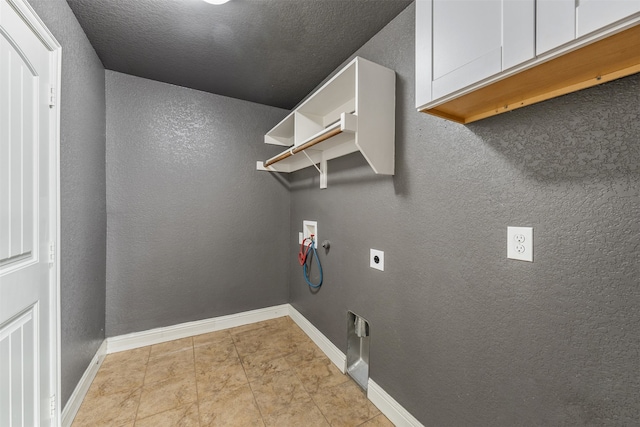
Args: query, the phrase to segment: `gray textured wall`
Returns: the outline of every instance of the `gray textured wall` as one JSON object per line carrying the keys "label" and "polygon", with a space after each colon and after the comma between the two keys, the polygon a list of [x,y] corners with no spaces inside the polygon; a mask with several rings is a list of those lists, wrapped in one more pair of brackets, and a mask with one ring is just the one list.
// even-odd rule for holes
{"label": "gray textured wall", "polygon": [[106,237],[105,160],[105,70],[67,4],[64,0],[27,0],[62,46],[61,131],[60,155],[61,179],[61,238],[59,255],[61,260],[61,346],[62,389],[61,404],[65,404],[104,338],[105,316]]}
{"label": "gray textured wall", "polygon": [[[329,162],[328,190],[319,191],[317,173],[310,169],[292,175],[291,231],[295,237],[305,219],[319,220],[320,238],[332,241],[330,254],[322,256],[325,283],[317,294],[310,293],[295,262],[290,264],[290,302],[345,352],[346,348],[346,309],[353,310],[371,321],[371,377],[423,423],[432,426],[640,425],[640,288],[639,284],[640,148],[640,74],[465,126],[414,111],[414,6],[410,7],[357,52],[361,56],[397,70],[396,176],[376,177],[358,153]],[[534,226],[535,263],[506,260],[506,226]],[[386,272],[379,272],[368,267],[369,247],[385,250]],[[295,259],[296,245],[292,243],[289,258]]]}
{"label": "gray textured wall", "polygon": [[277,176],[255,170],[256,161],[267,158],[281,150],[262,144],[264,134],[287,113],[283,110],[107,71],[107,204],[108,208],[107,269],[107,335],[111,336],[285,303],[288,297],[289,191]]}

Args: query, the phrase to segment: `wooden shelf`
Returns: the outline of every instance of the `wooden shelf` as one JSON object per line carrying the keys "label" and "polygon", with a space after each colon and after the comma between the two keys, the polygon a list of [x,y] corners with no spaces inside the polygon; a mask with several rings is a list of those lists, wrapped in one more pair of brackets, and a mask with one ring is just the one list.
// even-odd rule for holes
{"label": "wooden shelf", "polygon": [[257,169],[262,170],[290,173],[311,166],[322,161],[321,157],[327,160],[357,151],[358,149],[354,140],[354,135],[357,130],[357,116],[351,114],[343,113],[340,120],[317,134],[312,136],[297,146],[290,148],[263,162],[257,162]]}
{"label": "wooden shelf", "polygon": [[419,109],[420,111],[465,124],[576,91],[640,72],[640,25],[636,24],[630,28],[589,44],[584,45],[567,53],[561,52],[558,56],[535,60],[525,70],[519,70],[496,81],[477,85],[450,99],[436,105],[428,104]]}

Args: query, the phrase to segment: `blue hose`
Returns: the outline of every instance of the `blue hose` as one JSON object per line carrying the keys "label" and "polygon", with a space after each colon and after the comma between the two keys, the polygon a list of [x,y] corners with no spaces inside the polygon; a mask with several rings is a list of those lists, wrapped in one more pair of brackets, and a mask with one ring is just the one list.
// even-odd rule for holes
{"label": "blue hose", "polygon": [[323,280],[323,272],[322,268],[315,246],[314,242],[312,242],[311,247],[313,251],[313,258],[316,259],[318,266],[320,277],[318,284],[313,284],[310,280],[307,270],[307,264],[306,261],[303,265],[303,273],[305,280],[310,287],[315,289],[319,288],[322,284]]}

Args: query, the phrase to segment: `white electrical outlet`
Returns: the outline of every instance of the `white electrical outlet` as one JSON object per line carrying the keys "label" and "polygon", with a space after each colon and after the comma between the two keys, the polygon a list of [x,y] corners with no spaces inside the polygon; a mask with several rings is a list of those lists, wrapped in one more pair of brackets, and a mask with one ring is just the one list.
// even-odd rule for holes
{"label": "white electrical outlet", "polygon": [[384,252],[380,250],[372,249],[370,249],[370,267],[381,271],[384,271]]}
{"label": "white electrical outlet", "polygon": [[507,258],[531,262],[533,262],[533,227],[507,227]]}

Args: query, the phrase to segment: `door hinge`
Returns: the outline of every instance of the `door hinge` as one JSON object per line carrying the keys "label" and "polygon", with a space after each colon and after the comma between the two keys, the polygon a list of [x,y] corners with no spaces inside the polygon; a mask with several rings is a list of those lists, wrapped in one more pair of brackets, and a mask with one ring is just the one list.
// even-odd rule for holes
{"label": "door hinge", "polygon": [[54,107],[56,104],[56,90],[54,86],[50,87],[49,101],[49,105],[50,107]]}
{"label": "door hinge", "polygon": [[50,243],[49,248],[49,264],[52,265],[55,263],[56,247],[55,243]]}
{"label": "door hinge", "polygon": [[51,397],[50,395],[50,416],[53,420],[56,414],[56,395],[52,395]]}

